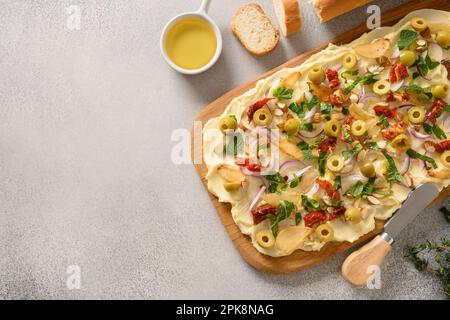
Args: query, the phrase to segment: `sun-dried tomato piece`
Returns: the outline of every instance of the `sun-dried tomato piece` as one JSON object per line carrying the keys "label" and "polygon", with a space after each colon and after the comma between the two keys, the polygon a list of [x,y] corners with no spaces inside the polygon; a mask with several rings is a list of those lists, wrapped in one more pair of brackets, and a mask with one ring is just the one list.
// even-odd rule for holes
{"label": "sun-dried tomato piece", "polygon": [[444,101],[441,99],[436,99],[432,107],[427,114],[427,118],[433,125],[436,123],[436,119],[438,118],[444,109],[445,105]]}
{"label": "sun-dried tomato piece", "polygon": [[261,108],[265,105],[271,100],[274,98],[266,98],[261,100],[260,100],[249,106],[248,109],[247,114],[249,123],[251,120],[252,122],[253,115],[257,110]]}
{"label": "sun-dried tomato piece", "polygon": [[340,84],[339,76],[337,71],[333,69],[327,69],[326,72],[327,80],[328,78],[330,88],[333,89],[339,86]]}
{"label": "sun-dried tomato piece", "polygon": [[311,227],[316,224],[322,222],[327,221],[327,216],[324,211],[311,211],[304,216],[304,220],[305,226],[310,228]]}
{"label": "sun-dried tomato piece", "polygon": [[382,134],[385,139],[390,140],[394,139],[397,136],[405,131],[408,126],[408,124],[404,121],[403,120],[396,123],[392,124],[389,128],[382,130]]}
{"label": "sun-dried tomato piece", "polygon": [[395,118],[396,114],[396,110],[395,109],[391,109],[387,107],[380,105],[376,105],[375,107],[374,105],[374,110],[376,114],[376,115],[381,116],[379,115],[384,115],[388,118],[391,119]]}
{"label": "sun-dried tomato piece", "polygon": [[336,148],[337,138],[335,137],[327,137],[321,142],[318,148],[321,151],[324,153],[328,152],[330,150],[334,150],[335,146]]}
{"label": "sun-dried tomato piece", "polygon": [[263,205],[252,210],[251,212],[253,217],[253,221],[254,225],[256,225],[260,223],[266,219],[268,214],[272,214],[276,216],[277,210],[274,206],[268,205]]}
{"label": "sun-dried tomato piece", "polygon": [[251,163],[249,158],[244,158],[246,159],[242,159],[235,161],[236,165],[247,168],[249,171],[256,172],[260,172],[262,168],[262,165],[258,163]]}
{"label": "sun-dried tomato piece", "polygon": [[346,209],[344,206],[338,206],[340,207],[336,207],[330,214],[329,213],[328,220],[333,220],[340,217],[341,216],[345,213]]}
{"label": "sun-dried tomato piece", "polygon": [[401,63],[397,63],[391,66],[389,79],[391,83],[395,83],[409,76],[408,70],[407,70],[406,66]]}
{"label": "sun-dried tomato piece", "polygon": [[450,139],[448,140],[447,140],[439,142],[433,144],[436,152],[441,153],[443,153],[445,151],[450,150]]}
{"label": "sun-dried tomato piece", "polygon": [[332,200],[338,200],[340,199],[340,195],[339,191],[335,189],[332,185],[330,181],[326,180],[317,179],[316,181],[319,185],[327,194],[331,199]]}

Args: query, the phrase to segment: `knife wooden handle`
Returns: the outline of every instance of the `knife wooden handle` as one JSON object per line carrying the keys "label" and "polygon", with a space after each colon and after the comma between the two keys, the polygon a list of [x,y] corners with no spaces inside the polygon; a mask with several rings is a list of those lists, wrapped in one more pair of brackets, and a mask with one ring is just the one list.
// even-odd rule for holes
{"label": "knife wooden handle", "polygon": [[384,261],[385,257],[391,249],[391,245],[386,240],[379,236],[376,236],[375,238],[365,245],[348,256],[344,262],[341,269],[342,274],[347,281],[357,286],[361,286],[366,285],[369,278],[372,274],[368,272],[370,267],[375,266],[381,267]]}

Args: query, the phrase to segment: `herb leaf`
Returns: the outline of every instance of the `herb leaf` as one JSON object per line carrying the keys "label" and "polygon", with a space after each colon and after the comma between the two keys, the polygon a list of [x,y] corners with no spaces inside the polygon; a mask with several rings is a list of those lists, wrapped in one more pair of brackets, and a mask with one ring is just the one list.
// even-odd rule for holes
{"label": "herb leaf", "polygon": [[397,44],[400,50],[402,50],[410,46],[417,38],[417,34],[415,31],[409,30],[402,30],[400,33],[400,35]]}
{"label": "herb leaf", "polygon": [[437,165],[434,159],[430,157],[423,155],[411,149],[408,149],[406,152],[409,157],[422,160],[427,162],[431,164],[431,165],[435,170],[437,167]]}
{"label": "herb leaf", "polygon": [[383,114],[382,113],[379,117],[381,124],[382,122],[383,128],[387,128],[389,127],[389,123],[387,117]]}
{"label": "herb leaf", "polygon": [[361,196],[364,189],[364,184],[360,181],[357,182],[357,183],[351,186],[348,192],[349,193],[355,198]]}
{"label": "herb leaf", "polygon": [[271,214],[266,216],[270,219],[270,224],[272,232],[274,236],[277,236],[278,230],[278,223],[290,217],[291,213],[297,209],[296,205],[290,201],[282,200],[278,206],[277,209],[277,215],[275,216]]}
{"label": "herb leaf", "polygon": [[302,119],[305,115],[305,113],[303,105],[299,105],[295,102],[293,102],[289,105],[289,109],[296,114],[297,114],[298,117]]}
{"label": "herb leaf", "polygon": [[387,172],[387,181],[391,184],[396,181],[401,181],[402,177],[403,178],[399,173],[397,167],[396,167],[394,159],[388,154],[386,150],[384,150],[382,151],[388,163],[386,174]]}
{"label": "herb leaf", "polygon": [[321,210],[322,209],[322,205],[317,200],[310,198],[309,199],[306,195],[302,195],[301,200],[302,198],[302,204],[305,208],[314,210],[315,211]]}
{"label": "herb leaf", "polygon": [[328,158],[329,152],[325,153],[324,153],[321,151],[319,151],[318,166],[319,171],[321,176],[323,176],[325,173],[325,163],[327,156]]}
{"label": "herb leaf", "polygon": [[287,187],[287,183],[283,176],[278,172],[275,174],[266,176],[266,178],[270,183],[270,185],[268,189],[269,193],[280,193],[286,189]]}
{"label": "herb leaf", "polygon": [[344,158],[344,160],[348,160],[349,159],[358,153],[363,149],[362,145],[359,143],[352,148],[353,149],[343,151],[342,154]]}
{"label": "herb leaf", "polygon": [[364,187],[362,192],[362,196],[368,196],[372,195],[374,191],[375,177],[370,177],[368,181]]}
{"label": "herb leaf", "polygon": [[282,100],[287,100],[292,98],[293,93],[293,89],[289,89],[284,87],[278,87],[275,91],[273,95],[274,97],[279,99]]}
{"label": "herb leaf", "polygon": [[378,79],[375,79],[376,74],[369,73],[361,77],[357,77],[353,83],[342,91],[344,94],[348,94],[360,83],[368,85],[369,84],[375,83]]}
{"label": "herb leaf", "polygon": [[333,184],[333,188],[336,190],[338,190],[342,188],[341,176],[336,176]]}
{"label": "herb leaf", "polygon": [[401,87],[399,90],[401,92],[406,92],[408,91],[418,93],[420,94],[421,93],[425,95],[430,99],[432,99],[432,94],[429,89],[430,88],[423,88],[415,84],[409,84],[409,85]]}
{"label": "herb leaf", "polygon": [[301,104],[303,108],[305,108],[309,111],[316,105],[317,105],[319,101],[317,96],[314,95],[309,101],[305,98],[302,102]]}
{"label": "herb leaf", "polygon": [[304,156],[307,161],[312,161],[314,160],[314,156],[313,156],[309,146],[306,142],[302,141],[297,145],[302,151]]}

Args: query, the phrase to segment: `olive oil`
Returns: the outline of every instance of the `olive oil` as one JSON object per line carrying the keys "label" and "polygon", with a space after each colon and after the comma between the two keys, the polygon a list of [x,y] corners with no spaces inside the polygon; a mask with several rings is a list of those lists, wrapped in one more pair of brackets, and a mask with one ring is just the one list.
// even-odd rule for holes
{"label": "olive oil", "polygon": [[215,34],[212,28],[208,22],[200,18],[185,18],[175,23],[168,31],[165,44],[165,49],[167,54],[173,63],[184,69],[193,70],[198,69],[208,64],[212,59],[216,51],[217,42]]}

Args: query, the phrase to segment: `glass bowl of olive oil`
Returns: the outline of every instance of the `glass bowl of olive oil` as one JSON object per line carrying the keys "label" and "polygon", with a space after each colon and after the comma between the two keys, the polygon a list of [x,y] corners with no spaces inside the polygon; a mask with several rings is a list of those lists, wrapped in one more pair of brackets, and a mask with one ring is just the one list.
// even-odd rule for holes
{"label": "glass bowl of olive oil", "polygon": [[208,16],[206,11],[209,0],[204,0],[199,10],[195,12],[190,12],[181,14],[170,20],[164,28],[161,36],[160,45],[162,54],[168,64],[177,71],[184,74],[198,74],[207,70],[218,60],[222,50],[222,37],[219,29],[213,20]]}

